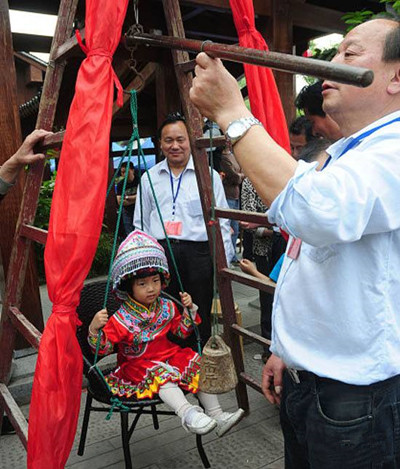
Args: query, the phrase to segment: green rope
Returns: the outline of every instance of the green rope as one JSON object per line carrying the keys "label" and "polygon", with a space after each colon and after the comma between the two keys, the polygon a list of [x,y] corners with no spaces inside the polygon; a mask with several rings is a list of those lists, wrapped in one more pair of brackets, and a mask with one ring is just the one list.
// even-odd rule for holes
{"label": "green rope", "polygon": [[108,413],[105,419],[106,421],[110,420],[115,409],[115,408],[119,408],[119,411],[122,412],[129,412],[130,410],[130,408],[124,405],[117,397],[114,397],[110,399],[111,403],[112,404]]}
{"label": "green rope", "polygon": [[[137,118],[138,112],[136,90],[131,101],[131,112],[133,124],[133,131],[132,136],[137,140],[138,148],[138,157],[139,169],[142,161],[149,181],[149,182],[152,195],[155,202],[156,208],[166,241],[167,245],[179,287],[180,291],[184,292],[185,291],[172,248],[165,226],[163,218],[154,187],[148,168],[144,153],[141,144],[138,129],[138,122]],[[190,313],[189,315],[191,324],[195,333],[199,355],[201,355],[201,341],[198,329]],[[143,207],[142,190],[140,190],[139,197],[141,220],[141,228],[143,231]],[[139,171],[139,176],[140,180],[139,185],[141,189],[142,175]],[[172,297],[175,302],[183,306],[181,302],[177,299]]]}
{"label": "green rope", "polygon": [[[156,208],[160,221],[165,237],[167,245],[168,250],[171,257],[172,262],[177,279],[180,291],[185,292],[183,285],[178,269],[175,257],[172,248],[169,237],[166,231],[163,218],[161,211],[155,192],[153,184],[147,165],[144,155],[139,154],[139,158],[142,158],[147,176],[149,181],[151,192],[155,202]],[[141,216],[142,230],[143,228],[143,215],[141,210]],[[140,190],[140,200],[142,196],[142,190]],[[141,187],[141,180],[140,185]],[[141,209],[142,211],[142,204]]]}
{"label": "green rope", "polygon": [[[180,291],[184,292],[185,291],[177,265],[170,241],[169,237],[166,231],[164,222],[160,207],[156,195],[143,150],[141,146],[139,136],[138,137],[138,148],[139,168],[142,161],[143,163],[150,187],[153,198],[155,202],[156,208],[159,218],[165,237],[168,249],[177,279]],[[198,329],[190,313],[189,316],[196,338],[198,350],[198,354],[201,355],[201,340]],[[143,214],[142,191],[140,190],[139,198],[140,202],[141,224],[141,228],[143,231]],[[137,120],[137,102],[135,101],[133,106],[131,107],[132,117],[135,123]],[[182,303],[177,299],[168,294],[173,300],[183,307]],[[139,184],[141,190],[142,177],[142,176],[140,173],[140,180]]]}
{"label": "green rope", "polygon": [[[182,282],[177,266],[175,257],[173,253],[170,241],[166,232],[161,212],[153,186],[140,140],[137,117],[138,111],[136,90],[131,90],[130,107],[132,122],[132,133],[126,149],[122,156],[118,167],[109,185],[106,197],[108,197],[115,183],[115,180],[120,171],[124,159],[128,153],[127,169],[129,167],[132,156],[133,143],[136,141],[138,146],[139,178],[141,184],[141,167],[140,163],[142,159],[148,177],[153,197],[155,201],[157,210],[163,229],[166,239],[168,248],[177,278],[179,286],[182,292],[185,291]],[[128,178],[129,171],[126,169],[121,195],[121,202],[118,210],[118,214],[108,272],[106,288],[103,304],[103,310],[107,305],[111,276],[112,266],[117,248],[118,234],[122,215],[123,205]],[[100,328],[98,332],[94,361],[92,367],[96,369],[111,393],[111,389],[103,374],[97,365],[102,332]],[[115,409],[118,408],[122,411],[129,411],[130,409],[122,404],[118,397],[112,397],[110,410],[106,416],[106,420],[110,419]],[[194,330],[198,347],[198,352],[201,356],[201,349],[199,331],[190,313],[189,317]],[[141,227],[143,231],[143,212],[142,191],[140,191]],[[183,307],[182,303],[178,299],[171,297],[174,301]],[[172,297],[165,292],[167,296]]]}
{"label": "green rope", "polygon": [[130,141],[128,145],[129,151],[127,166],[125,173],[121,195],[121,200],[120,205],[118,210],[118,214],[114,236],[113,243],[108,272],[106,289],[103,304],[103,308],[106,308],[109,292],[109,288],[111,281],[111,275],[112,267],[115,255],[117,248],[119,227],[120,227],[121,220],[123,208],[123,201],[125,197],[126,188],[129,174],[129,167],[132,154],[132,141]]}
{"label": "green rope", "polygon": [[[129,170],[126,170],[125,173],[123,185],[121,193],[121,202],[118,210],[118,214],[113,242],[112,251],[110,258],[105,294],[103,302],[103,309],[106,308],[108,299],[111,276],[112,266],[116,251],[117,248],[118,234],[121,221],[123,206],[123,202],[125,195],[129,172]],[[106,198],[114,186],[116,177],[119,173],[123,162],[124,157],[128,154],[127,169],[128,169],[131,161],[133,145],[135,139],[134,136],[134,131],[128,143],[127,148],[122,156],[117,170],[114,175],[108,188]],[[105,379],[103,374],[97,366],[99,352],[102,332],[100,328],[98,332],[96,347],[93,364],[111,393],[110,387]],[[111,399],[112,404],[110,411],[106,418],[108,420],[110,419],[115,407],[121,407],[122,403],[116,397]],[[119,403],[112,403],[116,398]],[[131,101],[132,99],[133,91],[131,93]]]}
{"label": "green rope", "polygon": [[212,238],[212,250],[213,272],[213,295],[212,328],[212,337],[215,337],[215,335],[219,334],[218,313],[217,306],[218,293],[217,284],[217,274],[216,251],[216,224],[217,222],[215,214],[215,203],[214,180],[214,163],[213,140],[213,128],[211,125],[210,132],[210,142],[209,146],[210,150],[211,181],[211,213],[210,218]]}

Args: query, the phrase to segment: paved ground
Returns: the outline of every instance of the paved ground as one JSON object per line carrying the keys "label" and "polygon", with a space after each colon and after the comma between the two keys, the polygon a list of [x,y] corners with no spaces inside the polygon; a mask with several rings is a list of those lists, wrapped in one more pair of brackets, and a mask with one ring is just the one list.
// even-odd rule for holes
{"label": "paved ground", "polygon": [[[219,438],[213,433],[203,438],[204,446],[213,469],[258,468],[283,469],[283,441],[279,426],[278,410],[272,406],[257,392],[249,388],[250,413],[242,422],[223,438]],[[165,416],[160,418],[160,428],[157,432],[152,426],[151,417],[143,416],[131,440],[131,451],[134,467],[138,469],[199,469],[203,467],[195,445],[195,437],[183,429],[178,418],[174,416]],[[103,468],[124,469],[118,414],[114,415],[110,421],[105,421],[103,413],[93,413],[89,425],[85,454],[81,457],[76,454],[77,446],[81,424],[81,417],[78,426],[78,433],[66,467],[73,469],[98,469]],[[242,285],[234,284],[234,297],[242,313],[244,326],[257,330],[260,312],[254,305],[257,301],[257,291]],[[26,454],[17,436],[5,436],[0,438],[0,469],[21,469],[26,467]],[[22,401],[28,391],[35,362],[35,353],[16,360],[16,368],[14,390]],[[245,343],[245,368],[247,373],[259,379],[263,363],[253,358],[262,348],[255,344]],[[237,407],[235,392],[220,396],[223,409],[232,410]],[[47,313],[51,308],[43,288],[42,295],[44,309]],[[24,413],[28,416],[29,404],[22,407]],[[82,396],[82,404],[87,396],[84,390]]]}

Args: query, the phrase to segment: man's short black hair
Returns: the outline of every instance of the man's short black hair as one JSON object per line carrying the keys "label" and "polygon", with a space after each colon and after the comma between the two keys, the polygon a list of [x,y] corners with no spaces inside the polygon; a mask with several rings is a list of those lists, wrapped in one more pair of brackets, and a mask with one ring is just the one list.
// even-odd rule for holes
{"label": "man's short black hair", "polygon": [[323,110],[322,106],[323,102],[322,91],[322,81],[318,81],[312,85],[308,85],[303,88],[298,95],[295,101],[295,106],[299,109],[304,111],[311,115],[315,115],[324,117],[327,115]]}
{"label": "man's short black hair", "polygon": [[167,125],[172,124],[178,122],[183,122],[186,126],[186,120],[184,116],[180,113],[179,112],[175,112],[167,115],[166,119],[163,121],[158,130],[158,138],[161,139],[161,135],[163,128]]}
{"label": "man's short black hair", "polygon": [[386,36],[383,50],[382,61],[387,62],[400,61],[400,21],[392,19],[392,21],[397,24],[397,25],[388,32]]}
{"label": "man's short black hair", "polygon": [[299,160],[302,160],[306,162],[311,162],[316,161],[319,155],[327,149],[332,143],[332,142],[324,138],[316,138],[305,145],[299,154]]}
{"label": "man's short black hair", "polygon": [[296,135],[300,135],[304,134],[307,142],[311,141],[315,138],[312,131],[312,123],[308,120],[306,116],[300,116],[295,119],[291,124],[289,128],[289,133]]}
{"label": "man's short black hair", "polygon": [[128,165],[128,162],[123,162],[121,165],[121,169],[124,168],[126,169],[128,166],[128,171],[130,170],[134,170],[134,164],[131,162],[130,161]]}

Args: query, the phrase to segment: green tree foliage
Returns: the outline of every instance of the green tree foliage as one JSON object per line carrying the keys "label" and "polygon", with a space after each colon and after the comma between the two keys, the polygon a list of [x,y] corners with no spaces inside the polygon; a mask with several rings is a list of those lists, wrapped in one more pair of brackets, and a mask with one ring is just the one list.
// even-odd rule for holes
{"label": "green tree foliage", "polygon": [[372,11],[364,9],[359,11],[351,12],[346,13],[342,18],[344,22],[348,25],[348,31],[352,29],[358,25],[368,20],[376,18],[391,18],[399,20],[400,16],[400,0],[379,0],[382,5],[383,9],[380,13],[375,13]]}
{"label": "green tree foliage", "polygon": [[[107,275],[111,256],[113,242],[113,238],[111,234],[104,230],[103,230],[100,236],[96,253],[88,277],[91,278],[93,277]],[[40,190],[39,201],[35,221],[35,226],[47,230],[49,222],[50,212],[53,194],[55,183],[56,173],[54,173],[49,180],[43,182]],[[45,284],[44,253],[44,248],[41,244],[35,243],[35,248],[40,282]],[[104,224],[102,228],[106,228]]]}

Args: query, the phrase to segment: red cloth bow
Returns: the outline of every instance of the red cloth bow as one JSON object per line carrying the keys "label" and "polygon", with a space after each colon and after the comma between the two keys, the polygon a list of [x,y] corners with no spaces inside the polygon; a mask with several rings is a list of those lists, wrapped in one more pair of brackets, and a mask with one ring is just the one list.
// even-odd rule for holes
{"label": "red cloth bow", "polygon": [[[272,71],[267,68],[254,65],[244,64],[245,73],[252,114],[262,122],[265,128],[271,136],[276,142],[290,153],[290,145],[287,125],[280,98]],[[230,0],[230,4],[236,29],[238,33],[240,46],[269,51],[268,46],[260,33],[256,30],[253,4],[253,0]]]}

